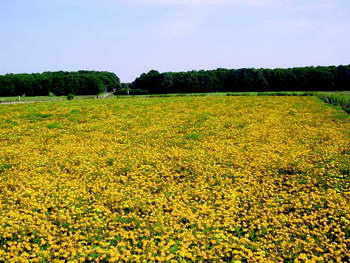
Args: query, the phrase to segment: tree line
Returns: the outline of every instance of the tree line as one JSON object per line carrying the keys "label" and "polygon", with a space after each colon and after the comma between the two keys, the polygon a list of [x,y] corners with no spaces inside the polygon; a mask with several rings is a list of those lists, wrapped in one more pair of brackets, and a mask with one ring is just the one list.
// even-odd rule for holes
{"label": "tree line", "polygon": [[253,68],[231,69],[225,69],[221,68],[214,70],[207,70],[183,72],[170,72],[160,73],[156,70],[152,70],[147,73],[144,73],[128,86],[124,84],[123,88],[128,87],[130,93],[160,94],[171,93],[187,93],[210,92],[240,92],[287,91],[335,91],[350,90],[350,65],[345,66],[309,67],[301,67],[282,69],[257,69]]}
{"label": "tree line", "polygon": [[120,87],[120,81],[117,75],[109,72],[87,71],[68,72],[62,71],[50,72],[27,74],[12,74],[0,75],[0,96],[20,96],[24,95],[29,96],[43,96],[54,95],[59,96],[71,94],[72,95],[87,95],[98,94],[107,91],[112,92]]}
{"label": "tree line", "polygon": [[335,91],[350,90],[350,65],[345,66],[311,67],[301,67],[282,69],[257,69],[253,68],[204,70],[183,72],[171,72],[159,73],[155,69],[143,74],[130,83],[121,83],[117,75],[110,72],[88,71],[67,72],[63,71],[26,74],[8,74],[0,76],[0,96],[19,96],[23,95],[32,96],[41,96],[54,95],[59,96],[71,94],[74,95],[87,95],[98,94],[107,91],[116,91],[116,94],[128,94],[132,95],[141,94],[191,93],[208,92],[243,92],[280,91]]}

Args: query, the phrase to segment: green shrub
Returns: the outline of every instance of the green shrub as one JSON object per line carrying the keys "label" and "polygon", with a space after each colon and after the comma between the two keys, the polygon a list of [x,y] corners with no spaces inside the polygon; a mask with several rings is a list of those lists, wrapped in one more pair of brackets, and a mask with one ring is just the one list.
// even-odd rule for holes
{"label": "green shrub", "polygon": [[69,100],[73,100],[74,98],[74,94],[69,93],[67,96],[68,101]]}
{"label": "green shrub", "polygon": [[130,93],[128,94],[133,95],[147,95],[149,92],[147,90],[137,89],[130,89]]}
{"label": "green shrub", "polygon": [[62,127],[60,123],[58,123],[54,122],[56,123],[51,123],[47,125],[47,128],[52,129],[61,128]]}
{"label": "green shrub", "polygon": [[128,90],[127,88],[120,88],[122,89],[117,89],[119,90],[115,91],[114,95],[129,95]]}

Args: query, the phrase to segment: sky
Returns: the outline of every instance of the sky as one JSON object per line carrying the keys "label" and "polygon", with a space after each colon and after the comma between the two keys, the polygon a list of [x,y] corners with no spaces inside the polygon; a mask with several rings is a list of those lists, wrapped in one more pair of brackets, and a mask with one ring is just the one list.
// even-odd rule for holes
{"label": "sky", "polygon": [[224,68],[239,68],[284,67],[327,65],[350,65],[350,0],[344,0],[48,0],[0,0],[0,74],[13,73],[27,73],[62,70],[73,71],[82,70],[114,71],[123,82],[131,82],[142,73],[155,69],[161,72]]}

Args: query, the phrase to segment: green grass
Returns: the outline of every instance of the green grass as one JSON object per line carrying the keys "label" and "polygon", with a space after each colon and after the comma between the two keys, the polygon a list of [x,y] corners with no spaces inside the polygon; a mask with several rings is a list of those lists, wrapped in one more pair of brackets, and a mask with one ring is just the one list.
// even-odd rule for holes
{"label": "green grass", "polygon": [[316,96],[326,103],[331,104],[336,106],[340,106],[344,111],[350,114],[350,92],[317,92],[312,94],[315,96]]}
{"label": "green grass", "polygon": [[25,97],[19,97],[14,96],[12,97],[0,97],[0,103],[3,102],[26,102],[45,101],[57,101],[64,100],[67,98],[64,96],[37,96],[29,97],[31,96]]}
{"label": "green grass", "polygon": [[311,95],[310,92],[294,91],[296,92],[286,91],[283,91],[279,92],[220,92],[198,93],[179,93],[159,94],[137,95],[117,95],[117,97],[125,98],[130,97],[176,97],[197,96],[307,96]]}
{"label": "green grass", "polygon": [[[11,97],[0,97],[0,103],[13,102],[40,102],[59,101],[63,101],[67,100],[67,97],[65,96],[28,96],[22,97],[15,96]],[[87,99],[96,98],[96,95],[84,95],[80,96],[75,96],[74,99]]]}
{"label": "green grass", "polygon": [[53,123],[51,123],[47,125],[47,128],[52,129],[62,128],[61,127],[63,126],[59,123],[55,122]]}

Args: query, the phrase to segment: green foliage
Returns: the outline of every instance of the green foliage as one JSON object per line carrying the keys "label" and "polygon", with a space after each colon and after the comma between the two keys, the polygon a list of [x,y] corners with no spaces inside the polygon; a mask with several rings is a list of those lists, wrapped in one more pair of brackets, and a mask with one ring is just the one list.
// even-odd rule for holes
{"label": "green foliage", "polygon": [[71,93],[70,92],[67,96],[68,101],[69,100],[73,100],[74,99],[74,95]]}
{"label": "green foliage", "polygon": [[6,164],[0,164],[0,173],[4,172],[12,167],[12,165],[8,164],[4,163]]}
{"label": "green foliage", "polygon": [[179,245],[172,245],[169,250],[171,252],[169,253],[175,254],[179,249],[180,251],[180,249]]}
{"label": "green foliage", "polygon": [[340,106],[345,112],[350,113],[350,93],[321,93],[320,92],[313,94],[315,95],[321,99],[323,101],[329,104]]}
{"label": "green foliage", "polygon": [[68,72],[60,71],[58,72],[47,72],[39,74],[8,74],[0,76],[0,97],[9,96],[20,96],[24,95],[29,96],[65,96],[69,94],[80,95],[95,95],[104,92],[111,92],[120,87],[120,79],[113,73],[108,72],[88,71]]}
{"label": "green foliage", "polygon": [[186,135],[186,139],[188,139],[197,140],[201,138],[201,135],[196,133],[191,133]]}
{"label": "green foliage", "polygon": [[47,125],[47,128],[52,129],[61,128],[62,127],[60,123],[58,123],[54,122],[56,123],[51,123]]}
{"label": "green foliage", "polygon": [[113,94],[118,95],[129,95],[129,89],[127,88],[122,88],[118,90]]}
{"label": "green foliage", "polygon": [[119,79],[114,73],[93,71],[63,72],[47,72],[39,74],[8,74],[0,76],[0,97],[11,96],[65,96],[69,94],[80,95],[94,95],[107,92],[113,92],[117,95],[132,95],[155,94],[182,93],[240,92],[268,92],[287,91],[291,92],[302,91],[344,91],[350,89],[350,65],[345,66],[307,67],[280,69],[257,69],[253,68],[233,69],[223,69],[182,72],[170,72],[160,73],[156,70],[152,70],[139,76],[133,83],[120,83]]}
{"label": "green foliage", "polygon": [[120,86],[121,88],[115,91],[117,92],[113,93],[116,95],[145,95],[149,94],[148,90],[138,89],[133,89],[131,84],[129,83],[122,83]]}
{"label": "green foliage", "polygon": [[38,121],[48,119],[53,116],[53,114],[43,113],[31,113],[24,116],[24,117],[29,120],[32,121]]}
{"label": "green foliage", "polygon": [[10,126],[14,126],[12,127],[18,126],[18,123],[14,121],[10,120],[5,120],[4,123]]}
{"label": "green foliage", "polygon": [[146,95],[150,93],[146,90],[138,89],[131,89],[129,94],[132,95]]}
{"label": "green foliage", "polygon": [[[350,85],[350,65],[346,66],[312,67],[307,67],[280,69],[265,69],[245,68],[236,70],[232,69],[223,69],[182,72],[173,72],[159,73],[158,71],[152,70],[146,74],[144,73],[131,84],[130,91],[135,90],[146,90],[151,94],[184,93],[199,93],[222,92],[258,92],[287,91],[291,92],[302,91],[340,91],[349,89]],[[276,95],[286,95],[285,93],[281,93]]]}

